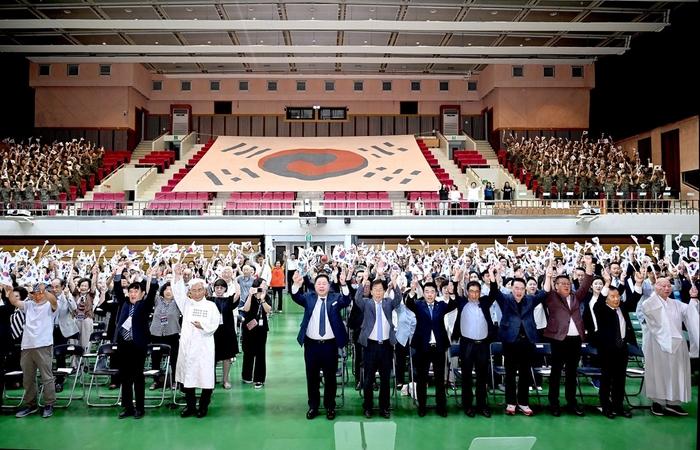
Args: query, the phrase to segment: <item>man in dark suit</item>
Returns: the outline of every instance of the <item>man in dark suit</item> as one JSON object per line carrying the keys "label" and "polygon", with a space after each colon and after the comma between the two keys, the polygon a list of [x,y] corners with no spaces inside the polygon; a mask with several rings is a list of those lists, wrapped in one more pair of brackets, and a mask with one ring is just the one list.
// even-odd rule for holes
{"label": "man in dark suit", "polygon": [[545,303],[549,313],[548,323],[543,336],[551,344],[552,358],[550,381],[548,396],[553,416],[558,417],[562,414],[559,402],[561,371],[565,368],[565,396],[567,403],[567,412],[580,417],[584,415],[584,411],[577,405],[576,395],[577,369],[581,355],[581,345],[585,340],[585,328],[580,306],[586,295],[592,283],[594,266],[591,255],[584,255],[584,261],[586,273],[579,289],[575,293],[571,294],[571,281],[568,276],[561,274],[555,277],[555,269],[550,266],[547,270],[547,277],[543,288],[550,293]]}
{"label": "man in dark suit", "polygon": [[[503,279],[501,275],[501,267],[497,265],[495,276],[496,282],[492,281],[490,287],[491,291],[496,291],[496,300],[502,312],[502,316],[498,331],[498,339],[503,343],[503,352],[506,377],[506,415],[515,415],[517,409],[527,416],[532,416],[533,412],[529,405],[529,387],[533,384],[531,369],[535,343],[540,341],[534,316],[534,309],[547,298],[548,292],[540,291],[535,295],[526,295],[526,281],[521,278],[514,278],[511,282],[511,294],[504,294],[499,289]],[[516,377],[519,373],[519,378],[516,392]]]}
{"label": "man in dark suit", "polygon": [[396,284],[397,272],[392,272],[391,279],[391,288],[393,288],[393,298],[385,297],[388,287],[385,280],[377,278],[370,283],[368,279],[368,270],[363,273],[363,285],[369,286],[371,298],[364,298],[364,290],[361,285],[357,290],[355,301],[357,305],[363,312],[363,321],[360,331],[358,341],[363,347],[364,390],[363,395],[364,399],[363,404],[365,418],[373,417],[373,386],[375,379],[375,372],[379,372],[380,381],[379,400],[379,413],[383,418],[390,419],[390,376],[394,354],[394,346],[397,342],[394,328],[392,324],[392,312],[401,305],[402,293]]}
{"label": "man in dark suit", "polygon": [[[148,345],[150,341],[149,317],[153,310],[156,293],[158,289],[158,282],[157,271],[149,268],[147,272],[147,278],[151,280],[148,294],[144,296],[144,285],[139,282],[132,282],[128,287],[128,298],[124,296],[123,289],[115,288],[115,295],[118,303],[122,306],[113,342],[117,342],[117,353],[120,362],[119,371],[122,384],[122,404],[124,408],[119,415],[119,420],[131,416],[138,420],[144,416],[145,379],[143,374]],[[120,285],[123,267],[123,262],[117,266],[117,274],[114,279],[115,285]]]}
{"label": "man in dark suit", "polygon": [[481,284],[477,281],[471,281],[466,285],[467,297],[457,296],[458,312],[453,332],[453,341],[458,341],[460,346],[460,352],[462,379],[462,406],[466,415],[470,417],[474,417],[472,385],[472,367],[476,375],[476,410],[485,417],[489,418],[491,415],[487,405],[487,378],[489,363],[489,345],[495,338],[496,330],[491,317],[490,308],[495,300],[497,290],[491,290],[489,296],[481,296]]}
{"label": "man in dark suit", "polygon": [[629,295],[626,303],[621,303],[620,288],[610,286],[605,302],[598,302],[593,306],[598,326],[596,341],[602,376],[599,393],[599,397],[604,415],[612,420],[617,414],[631,419],[631,413],[623,408],[623,402],[625,391],[626,371],[628,360],[628,349],[627,344],[637,346],[636,337],[628,312],[623,310],[623,305],[636,303],[641,295],[641,285],[644,277],[641,276],[634,291]]}
{"label": "man in dark suit", "polygon": [[294,283],[291,290],[293,301],[305,309],[297,340],[299,344],[304,346],[304,354],[306,366],[307,390],[309,409],[305,417],[310,420],[317,416],[320,405],[320,371],[323,370],[324,378],[324,394],[323,405],[326,410],[326,416],[328,420],[332,420],[336,417],[335,408],[335,399],[337,386],[336,375],[338,367],[338,350],[348,344],[348,334],[341,316],[341,311],[350,304],[351,300],[346,282],[346,275],[343,271],[339,277],[341,293],[330,293],[330,281],[328,275],[324,273],[317,274],[314,284],[314,291],[301,295],[300,290],[303,284],[303,277],[298,272],[293,276]]}
{"label": "man in dark suit", "polygon": [[458,307],[455,301],[449,302],[449,297],[444,301],[437,302],[437,285],[433,282],[427,282],[423,287],[423,298],[416,299],[417,280],[413,279],[411,283],[411,287],[406,300],[406,307],[416,315],[416,328],[411,344],[415,351],[416,389],[418,405],[418,415],[423,418],[426,413],[427,383],[430,364],[433,364],[436,397],[436,409],[438,414],[443,417],[447,416],[446,394],[445,387],[445,353],[451,344],[444,323],[444,316]]}

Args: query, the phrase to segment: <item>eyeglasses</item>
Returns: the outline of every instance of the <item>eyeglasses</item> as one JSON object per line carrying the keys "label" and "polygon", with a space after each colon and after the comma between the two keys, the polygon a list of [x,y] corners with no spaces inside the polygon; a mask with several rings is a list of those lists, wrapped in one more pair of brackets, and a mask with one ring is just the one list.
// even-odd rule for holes
{"label": "eyeglasses", "polygon": [[569,286],[572,284],[568,282],[560,282],[555,284],[565,286]]}

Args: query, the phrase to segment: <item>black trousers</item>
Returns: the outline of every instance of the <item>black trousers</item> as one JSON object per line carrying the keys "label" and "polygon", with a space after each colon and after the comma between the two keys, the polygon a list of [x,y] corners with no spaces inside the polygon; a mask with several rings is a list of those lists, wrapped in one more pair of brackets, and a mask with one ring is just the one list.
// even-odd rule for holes
{"label": "black trousers", "polygon": [[600,381],[599,399],[602,407],[613,411],[621,411],[623,408],[623,403],[625,391],[626,371],[628,360],[628,353],[626,344],[619,349],[610,350],[606,349],[598,349],[599,361],[602,375]]}
{"label": "black trousers", "polygon": [[[184,388],[183,386],[182,390],[185,394],[186,404],[186,408],[192,409],[196,409],[196,392],[194,387],[190,388]],[[211,397],[214,389],[202,389],[201,392],[199,410],[206,410],[211,402]]]}
{"label": "black trousers", "polygon": [[140,411],[144,410],[145,384],[144,369],[147,350],[146,346],[136,345],[133,340],[123,340],[121,338],[118,342],[118,353],[120,357],[119,371],[122,384],[122,404],[126,410],[133,408]]}
{"label": "black trousers", "polygon": [[379,406],[380,410],[387,410],[390,405],[390,378],[393,360],[394,350],[390,342],[387,339],[380,344],[376,341],[368,340],[368,345],[363,348],[364,383],[363,396],[364,397],[363,406],[364,410],[372,410],[374,405],[373,396],[373,385],[375,378],[376,372],[379,372],[380,383],[379,398]]}
{"label": "black trousers", "polygon": [[256,382],[264,383],[266,378],[266,350],[267,332],[261,326],[255,326],[252,331],[244,327],[242,338],[243,359],[242,368],[242,379],[249,380]]}
{"label": "black trousers", "polygon": [[427,385],[430,365],[432,362],[433,368],[435,385],[436,405],[437,412],[446,412],[447,408],[446,403],[445,378],[445,352],[439,350],[435,345],[430,345],[427,350],[423,351],[416,349],[414,357],[415,361],[416,379],[416,387],[417,399],[419,408],[425,408],[427,397]]}
{"label": "black trousers", "polygon": [[[506,397],[506,404],[515,405],[529,406],[529,388],[532,384],[532,360],[534,352],[534,344],[529,341],[526,337],[518,337],[514,342],[503,342],[503,347],[504,365],[506,373],[505,379]],[[516,376],[519,376],[517,387],[517,395],[516,392]]]}
{"label": "black trousers", "polygon": [[275,302],[275,298],[276,296],[278,300],[277,302],[277,306],[276,310],[278,311],[282,311],[283,297],[283,293],[284,287],[273,287],[271,288],[272,292],[272,297],[271,295],[272,302],[273,308],[274,306]]}
{"label": "black trousers", "polygon": [[489,345],[485,340],[478,343],[464,337],[460,337],[460,349],[462,380],[462,404],[464,409],[469,408],[473,405],[474,396],[472,390],[472,367],[476,375],[476,406],[479,410],[486,408],[487,398],[487,378],[489,362]]}
{"label": "black trousers", "polygon": [[567,336],[561,341],[553,339],[546,339],[550,342],[552,351],[550,382],[548,397],[550,405],[559,407],[560,383],[562,369],[564,370],[565,378],[565,397],[568,407],[573,407],[577,405],[576,393],[577,377],[577,369],[581,356],[581,345],[582,341],[580,336]]}
{"label": "black trousers", "polygon": [[321,377],[320,373],[323,369],[324,383],[324,389],[323,406],[327,409],[335,409],[335,399],[337,387],[337,382],[336,375],[338,367],[338,348],[335,338],[321,342],[316,341],[306,338],[304,341],[304,354],[306,366],[307,389],[308,403],[310,409],[318,409],[320,406],[320,387]]}

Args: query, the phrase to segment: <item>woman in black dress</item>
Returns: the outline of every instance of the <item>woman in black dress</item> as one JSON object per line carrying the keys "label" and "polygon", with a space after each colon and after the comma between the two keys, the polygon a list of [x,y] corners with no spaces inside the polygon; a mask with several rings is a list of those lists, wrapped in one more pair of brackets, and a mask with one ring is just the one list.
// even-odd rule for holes
{"label": "woman in black dress", "polygon": [[512,198],[513,189],[507,180],[504,184],[502,191],[502,200],[510,202]]}
{"label": "woman in black dress", "polygon": [[239,352],[239,350],[234,312],[240,301],[240,290],[237,285],[236,291],[233,296],[225,296],[229,285],[223,279],[219,279],[214,282],[214,295],[206,299],[215,303],[221,315],[221,321],[214,335],[215,345],[215,361],[223,361],[223,367],[222,384],[225,389],[230,389],[231,385],[228,378],[231,365],[231,361]]}
{"label": "woman in black dress", "polygon": [[272,301],[267,292],[268,287],[266,281],[260,277],[253,281],[247,300],[242,308],[244,316],[242,331],[242,340],[243,356],[242,377],[244,382],[249,383],[254,382],[256,390],[262,388],[266,377],[266,345],[268,330],[268,315],[272,310]]}

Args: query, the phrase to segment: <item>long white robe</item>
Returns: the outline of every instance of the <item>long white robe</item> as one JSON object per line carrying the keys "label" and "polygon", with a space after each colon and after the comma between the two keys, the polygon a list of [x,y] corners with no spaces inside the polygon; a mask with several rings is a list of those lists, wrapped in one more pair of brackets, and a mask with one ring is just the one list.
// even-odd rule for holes
{"label": "long white robe", "polygon": [[[643,350],[645,357],[645,370],[644,385],[645,395],[650,398],[678,402],[689,402],[691,397],[690,356],[697,357],[698,353],[699,318],[697,309],[671,298],[664,301],[654,292],[642,305],[643,314],[646,320],[646,325],[643,329]],[[683,322],[688,330],[691,344],[689,353],[685,338],[682,329]]]}
{"label": "long white robe", "polygon": [[[176,381],[182,383],[185,388],[195,388],[213,389],[215,385],[215,350],[214,333],[220,324],[220,314],[215,304],[205,299],[197,302],[187,297],[187,289],[185,283],[181,280],[173,286],[174,299],[183,315],[183,319],[175,377]],[[196,328],[188,319],[191,307],[205,310],[208,314],[206,320],[199,319],[202,329]]]}

